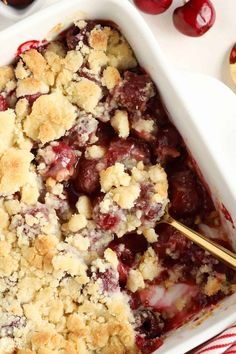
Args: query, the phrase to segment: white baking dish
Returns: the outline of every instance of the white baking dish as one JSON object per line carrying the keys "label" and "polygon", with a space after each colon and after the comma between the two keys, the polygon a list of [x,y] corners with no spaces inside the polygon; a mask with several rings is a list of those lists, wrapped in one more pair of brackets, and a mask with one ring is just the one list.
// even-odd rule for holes
{"label": "white baking dish", "polygon": [[[39,40],[52,38],[75,18],[82,16],[86,18],[109,19],[118,24],[133,48],[139,61],[156,83],[174,123],[184,138],[187,145],[203,174],[218,204],[223,203],[231,215],[234,223],[236,223],[236,97],[233,92],[217,80],[204,76],[177,71],[169,62],[160,49],[156,40],[142,18],[132,5],[126,0],[76,0],[72,1],[64,0],[37,13],[5,30],[0,33],[0,47],[5,49],[0,52],[0,65],[8,63],[13,60],[17,47],[23,42],[34,39]],[[236,294],[223,301],[207,319],[197,326],[193,323],[189,323],[175,332],[170,334],[161,348],[156,351],[160,354],[182,354],[215,335],[236,321]],[[236,250],[236,233],[231,222],[225,222],[232,241]]]}

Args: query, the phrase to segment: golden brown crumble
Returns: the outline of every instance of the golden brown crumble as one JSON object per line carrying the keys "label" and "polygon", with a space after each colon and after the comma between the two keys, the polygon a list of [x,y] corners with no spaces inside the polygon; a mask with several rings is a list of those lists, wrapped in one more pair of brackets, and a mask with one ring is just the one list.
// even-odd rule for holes
{"label": "golden brown crumble", "polygon": [[102,81],[103,85],[107,87],[110,91],[111,90],[121,81],[121,77],[119,72],[115,67],[107,66],[103,73],[103,76]]}
{"label": "golden brown crumble", "polygon": [[32,78],[34,77],[30,77],[20,80],[18,80],[17,85],[16,94],[18,98],[21,97],[23,97],[27,95],[33,95],[38,93],[42,93],[44,94],[49,92],[49,87],[42,81],[37,81],[39,80]]}
{"label": "golden brown crumble", "polygon": [[120,138],[126,138],[128,137],[130,132],[129,127],[128,113],[125,111],[117,110],[114,115],[111,119],[111,124],[112,126],[115,130]]}
{"label": "golden brown crumble", "polygon": [[1,157],[2,153],[8,149],[13,146],[14,133],[15,127],[15,114],[14,110],[10,109],[7,110],[3,112],[0,112],[0,155]]}
{"label": "golden brown crumble", "polygon": [[107,30],[96,29],[96,28],[92,30],[90,34],[89,41],[90,46],[95,49],[98,50],[106,51],[107,47],[108,37],[106,31]]}
{"label": "golden brown crumble", "polygon": [[71,102],[78,105],[78,107],[79,107],[87,112],[93,112],[94,108],[96,107],[98,103],[101,98],[101,93],[102,95],[101,89],[97,84],[92,81],[85,78],[83,78],[78,82],[72,82],[69,86],[67,90],[67,91],[70,96]]}
{"label": "golden brown crumble", "polygon": [[27,184],[30,177],[30,163],[34,157],[30,152],[14,148],[10,148],[2,154],[0,161],[0,194],[7,195],[12,194],[18,191],[22,187]]}
{"label": "golden brown crumble", "polygon": [[15,87],[15,77],[13,67],[9,65],[10,66],[6,66],[0,67],[0,91],[6,91],[8,92],[14,89]]}
{"label": "golden brown crumble", "polygon": [[28,136],[34,140],[44,143],[57,139],[64,135],[67,130],[71,128],[76,118],[76,109],[61,92],[58,91],[47,95],[43,95],[38,98],[34,103],[32,108],[32,112],[26,117],[24,124],[24,130]]}

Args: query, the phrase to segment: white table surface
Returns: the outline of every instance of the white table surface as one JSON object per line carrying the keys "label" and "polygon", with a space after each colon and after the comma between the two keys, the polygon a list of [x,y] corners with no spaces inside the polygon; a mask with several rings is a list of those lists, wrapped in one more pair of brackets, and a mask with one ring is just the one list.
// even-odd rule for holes
{"label": "white table surface", "polygon": [[[216,9],[216,20],[215,24],[210,31],[203,36],[198,38],[193,38],[185,36],[178,32],[174,27],[172,21],[172,15],[174,8],[183,3],[183,0],[173,0],[172,6],[163,14],[154,16],[143,14],[145,19],[154,33],[164,51],[171,59],[176,66],[183,69],[210,75],[223,81],[236,91],[236,89],[233,85],[228,70],[228,58],[230,49],[236,41],[236,0],[212,0]],[[11,23],[2,17],[0,17],[0,30]],[[45,0],[45,6],[52,3],[61,0]]]}

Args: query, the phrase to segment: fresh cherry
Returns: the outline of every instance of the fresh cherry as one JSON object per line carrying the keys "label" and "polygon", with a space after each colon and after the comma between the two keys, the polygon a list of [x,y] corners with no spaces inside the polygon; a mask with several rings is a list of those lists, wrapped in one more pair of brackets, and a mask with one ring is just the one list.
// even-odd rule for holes
{"label": "fresh cherry", "polygon": [[169,8],[172,3],[173,0],[134,0],[135,5],[142,11],[151,14],[159,14],[164,12]]}
{"label": "fresh cherry", "polygon": [[232,65],[236,63],[236,44],[235,44],[232,49],[230,55],[230,64],[232,64]]}
{"label": "fresh cherry", "polygon": [[182,33],[186,35],[194,37],[198,37],[202,35],[208,31],[213,25],[215,21],[215,10],[213,5],[210,0],[190,0],[182,6],[175,9],[173,16],[173,21],[176,28]]}
{"label": "fresh cherry", "polygon": [[26,7],[30,5],[34,0],[6,0],[2,2],[6,3],[8,5],[21,9]]}
{"label": "fresh cherry", "polygon": [[234,83],[236,84],[236,73],[235,69],[236,65],[236,45],[235,43],[231,51],[229,59],[230,69],[231,76]]}

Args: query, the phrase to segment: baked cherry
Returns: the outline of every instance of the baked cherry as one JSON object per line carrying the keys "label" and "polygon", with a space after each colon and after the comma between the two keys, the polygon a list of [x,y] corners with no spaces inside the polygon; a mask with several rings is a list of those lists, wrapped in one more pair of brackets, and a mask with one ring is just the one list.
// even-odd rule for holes
{"label": "baked cherry", "polygon": [[156,135],[156,140],[153,144],[153,151],[154,155],[157,159],[157,160],[160,164],[164,165],[168,162],[180,156],[181,138],[179,134],[175,128],[171,125],[170,125],[158,130],[158,132]]}
{"label": "baked cherry", "polygon": [[117,138],[112,140],[109,147],[106,155],[107,165],[110,166],[118,162],[124,163],[131,160],[142,161],[146,163],[150,161],[150,152],[147,144],[139,139],[130,138],[124,139]]}
{"label": "baked cherry", "polygon": [[83,155],[78,164],[77,169],[78,174],[75,180],[74,179],[74,184],[76,191],[90,194],[96,192],[99,188],[99,172],[97,168],[98,160],[88,160]]}
{"label": "baked cherry", "polygon": [[140,111],[142,112],[146,110],[148,100],[154,96],[154,86],[148,74],[143,73],[141,74],[137,74],[127,70],[124,74],[124,79],[120,85],[115,88],[114,93],[113,99],[115,99],[119,106],[126,108],[129,112]]}
{"label": "baked cherry", "polygon": [[170,212],[176,217],[181,217],[192,216],[196,215],[202,205],[198,191],[197,180],[196,182],[196,177],[191,170],[185,170],[183,171],[179,171],[174,173],[170,178],[170,197],[171,203]]}
{"label": "baked cherry", "polygon": [[161,316],[158,312],[154,313],[152,310],[146,309],[141,309],[137,311],[136,311],[135,315],[136,329],[140,334],[143,334],[149,339],[155,338],[160,336],[164,327],[164,322]]}
{"label": "baked cherry", "polygon": [[134,0],[135,5],[142,11],[151,14],[159,14],[165,12],[171,5],[173,0]]}
{"label": "baked cherry", "polygon": [[176,8],[173,14],[173,21],[176,28],[182,33],[186,35],[194,37],[198,37],[202,35],[208,31],[213,25],[215,21],[215,10],[213,5],[210,0],[190,0],[182,6]]}

